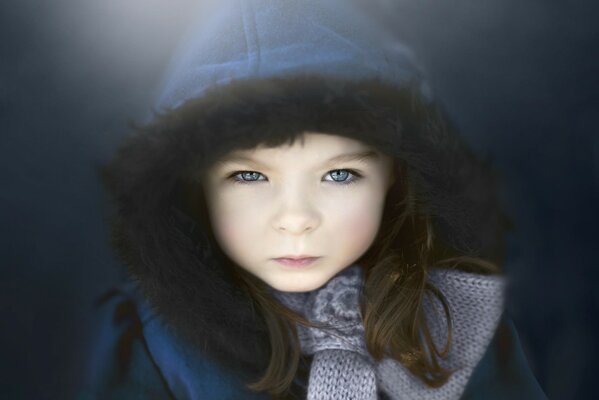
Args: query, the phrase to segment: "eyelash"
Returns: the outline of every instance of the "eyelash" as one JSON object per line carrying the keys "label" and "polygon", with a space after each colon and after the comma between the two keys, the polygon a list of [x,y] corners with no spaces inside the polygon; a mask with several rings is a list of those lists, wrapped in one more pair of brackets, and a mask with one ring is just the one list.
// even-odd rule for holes
{"label": "eyelash", "polygon": [[[331,173],[337,171],[347,171],[354,177],[350,179],[345,181],[326,181],[331,182],[337,184],[346,186],[349,185],[354,184],[362,178],[362,175],[356,171],[352,169],[333,169],[335,170],[328,171],[327,175]],[[254,182],[262,182],[259,180],[252,181],[248,181],[241,179],[237,178],[238,175],[249,172],[254,172],[264,176],[264,175],[256,171],[241,170],[243,171],[236,171],[229,175],[228,179],[232,180],[236,184],[240,184],[244,185],[253,183]]]}

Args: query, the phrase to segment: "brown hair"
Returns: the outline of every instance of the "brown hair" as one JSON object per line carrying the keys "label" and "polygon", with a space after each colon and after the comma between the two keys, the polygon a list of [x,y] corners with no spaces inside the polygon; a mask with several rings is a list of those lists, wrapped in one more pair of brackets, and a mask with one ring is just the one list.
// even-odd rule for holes
{"label": "brown hair", "polygon": [[[431,387],[441,387],[453,373],[439,365],[438,358],[446,356],[451,348],[451,317],[446,299],[442,293],[427,280],[427,272],[430,266],[440,266],[484,274],[500,273],[498,262],[486,261],[481,258],[460,254],[435,235],[430,215],[425,211],[426,207],[418,201],[409,170],[403,163],[395,162],[395,181],[387,194],[380,228],[371,248],[355,262],[364,268],[365,282],[361,305],[368,351],[378,362],[385,356],[393,358],[401,363],[418,378]],[[243,269],[233,265],[236,282],[253,302],[264,319],[268,328],[271,352],[269,364],[260,380],[246,385],[248,389],[258,392],[266,391],[275,398],[287,398],[300,361],[300,346],[295,324],[299,323],[313,327],[320,327],[278,302],[270,293],[266,284]],[[445,347],[440,350],[435,346],[425,320],[423,307],[425,296],[435,296],[442,304],[448,323],[448,335]],[[193,195],[197,202],[193,213],[209,226],[205,202],[197,197],[203,195],[198,184]],[[496,254],[494,258],[498,261],[502,255]]]}

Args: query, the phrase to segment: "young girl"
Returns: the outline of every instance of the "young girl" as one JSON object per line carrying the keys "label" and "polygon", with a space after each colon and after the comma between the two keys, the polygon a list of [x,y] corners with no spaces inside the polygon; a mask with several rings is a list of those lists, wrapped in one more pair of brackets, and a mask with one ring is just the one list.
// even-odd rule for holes
{"label": "young girl", "polygon": [[130,272],[131,280],[102,299],[106,321],[99,336],[90,376],[82,398],[246,399],[250,398],[331,399],[541,399],[545,397],[526,364],[513,326],[503,311],[505,280],[500,273],[506,220],[496,203],[493,173],[468,150],[434,102],[408,50],[350,1],[231,0],[214,6],[178,52],[157,105],[159,114],[125,141],[112,162],[102,168],[102,180],[114,201],[113,244]]}

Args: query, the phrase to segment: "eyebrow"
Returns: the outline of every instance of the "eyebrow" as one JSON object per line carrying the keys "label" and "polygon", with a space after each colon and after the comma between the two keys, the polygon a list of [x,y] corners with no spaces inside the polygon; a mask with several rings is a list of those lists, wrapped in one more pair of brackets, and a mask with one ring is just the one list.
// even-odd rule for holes
{"label": "eyebrow", "polygon": [[[378,159],[380,155],[376,152],[371,150],[359,152],[353,153],[349,153],[338,155],[326,161],[326,165],[341,162],[345,162],[356,161],[363,162]],[[222,162],[222,164],[238,161],[243,161],[255,164],[264,167],[269,167],[260,162],[249,157],[241,155],[233,155],[225,158]]]}

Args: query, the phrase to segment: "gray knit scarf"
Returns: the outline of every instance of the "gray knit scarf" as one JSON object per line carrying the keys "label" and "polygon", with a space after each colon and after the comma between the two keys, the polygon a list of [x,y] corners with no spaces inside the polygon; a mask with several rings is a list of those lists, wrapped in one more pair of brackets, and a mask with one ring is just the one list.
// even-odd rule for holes
{"label": "gray knit scarf", "polygon": [[[390,399],[459,399],[475,367],[481,359],[493,336],[503,310],[505,278],[500,276],[487,276],[446,269],[434,268],[429,271],[428,280],[443,293],[448,301],[453,322],[453,334],[451,351],[447,358],[440,360],[440,365],[456,371],[441,388],[431,388],[413,375],[401,364],[393,359],[385,358],[380,362],[375,362],[366,349],[364,329],[359,304],[363,283],[363,271],[359,265],[354,264],[339,273],[324,286],[311,292],[300,293],[282,292],[273,290],[273,294],[280,302],[314,322],[330,324],[331,329],[320,329],[297,326],[302,353],[313,356],[309,377],[308,400],[346,399],[363,400],[376,400],[378,391],[383,391]],[[447,331],[445,315],[438,300],[424,302],[425,315],[434,341],[438,349],[444,349]]]}

